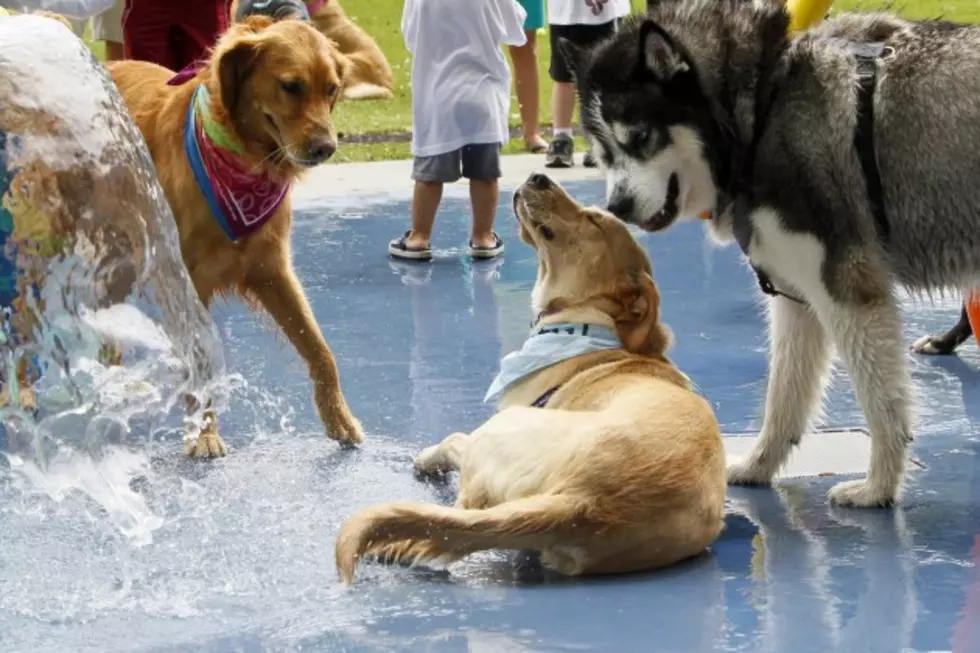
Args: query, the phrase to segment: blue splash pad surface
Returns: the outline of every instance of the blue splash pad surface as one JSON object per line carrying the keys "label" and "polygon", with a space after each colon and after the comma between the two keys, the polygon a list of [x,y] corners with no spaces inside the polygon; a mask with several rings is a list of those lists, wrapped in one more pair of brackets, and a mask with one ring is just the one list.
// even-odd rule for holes
{"label": "blue splash pad surface", "polygon": [[[472,263],[464,253],[469,223],[467,200],[447,196],[436,227],[436,261],[423,265],[389,262],[385,244],[408,226],[409,202],[381,197],[299,205],[293,239],[296,268],[339,365],[345,394],[370,435],[362,450],[345,453],[323,438],[305,369],[289,345],[236,303],[214,308],[231,369],[249,381],[220,424],[233,453],[226,459],[200,465],[182,459],[177,441],[139,444],[140,481],[129,483],[138,504],[122,510],[126,525],[155,523],[151,539],[138,543],[120,533],[119,520],[78,493],[37,494],[10,472],[0,469],[0,647],[5,651],[774,651],[980,651],[980,468],[977,464],[980,379],[976,346],[968,342],[958,359],[910,359],[921,405],[916,455],[928,468],[913,474],[902,509],[892,511],[836,510],[825,504],[830,478],[785,482],[775,490],[733,489],[726,531],[708,555],[666,571],[614,578],[570,580],[539,570],[532,560],[505,554],[478,554],[444,572],[364,566],[353,589],[339,586],[333,562],[333,538],[345,517],[372,503],[399,499],[451,502],[456,488],[425,485],[412,479],[411,456],[450,432],[475,428],[493,411],[481,401],[501,356],[520,345],[530,320],[529,293],[537,269],[533,251],[519,242],[505,194],[497,222],[509,250],[500,261]],[[726,433],[753,432],[758,426],[765,384],[765,325],[754,279],[735,250],[709,246],[697,225],[686,225],[662,236],[643,235],[662,295],[662,316],[676,334],[672,357],[711,400]],[[956,299],[938,305],[908,304],[906,338],[946,329],[958,317]],[[827,399],[827,425],[849,426],[863,423],[845,375],[839,375]],[[585,202],[601,201],[601,182],[567,184]]]}

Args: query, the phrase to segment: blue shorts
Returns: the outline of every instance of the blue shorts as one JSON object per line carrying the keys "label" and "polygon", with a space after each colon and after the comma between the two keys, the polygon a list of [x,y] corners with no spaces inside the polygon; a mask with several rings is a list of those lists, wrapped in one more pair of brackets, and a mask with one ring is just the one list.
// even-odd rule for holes
{"label": "blue shorts", "polygon": [[527,15],[525,20],[524,27],[525,31],[537,30],[542,28],[546,25],[545,14],[545,0],[518,0],[519,4],[525,9]]}

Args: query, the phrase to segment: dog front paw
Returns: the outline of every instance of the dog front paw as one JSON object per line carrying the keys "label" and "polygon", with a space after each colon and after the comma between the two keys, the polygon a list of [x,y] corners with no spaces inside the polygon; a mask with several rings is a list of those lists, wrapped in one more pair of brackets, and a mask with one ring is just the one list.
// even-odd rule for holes
{"label": "dog front paw", "polygon": [[227,455],[227,447],[216,430],[209,430],[202,431],[195,440],[189,439],[185,441],[185,453],[192,458],[206,458],[221,457]]}
{"label": "dog front paw", "polygon": [[773,473],[750,458],[747,459],[733,463],[727,466],[727,481],[729,485],[752,486],[771,486],[772,482]]}
{"label": "dog front paw", "polygon": [[326,427],[326,436],[345,446],[352,446],[360,444],[364,438],[363,427],[350,411],[342,397],[338,398],[321,399],[318,395],[317,405],[320,416]]}
{"label": "dog front paw", "polygon": [[952,346],[941,337],[930,335],[919,337],[909,348],[915,353],[923,355],[949,355],[953,354],[956,346]]}
{"label": "dog front paw", "polygon": [[414,459],[414,470],[416,475],[422,477],[429,477],[443,475],[448,471],[442,463],[442,458],[439,454],[439,445],[435,445],[424,448]]}
{"label": "dog front paw", "polygon": [[857,480],[838,483],[828,492],[831,503],[841,506],[859,508],[884,508],[893,506],[897,500],[898,489],[893,489],[877,487],[865,480]]}

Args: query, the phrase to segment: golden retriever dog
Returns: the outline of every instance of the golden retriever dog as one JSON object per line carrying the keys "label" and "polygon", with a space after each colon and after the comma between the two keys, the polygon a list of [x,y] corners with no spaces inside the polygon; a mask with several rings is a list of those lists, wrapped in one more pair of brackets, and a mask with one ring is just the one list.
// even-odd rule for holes
{"label": "golden retriever dog", "polygon": [[[145,176],[152,168],[140,135],[104,70],[84,44],[72,34],[67,20],[49,12],[13,14],[1,11],[0,38],[8,47],[0,51],[0,310],[0,356],[16,361],[12,371],[0,364],[0,404],[15,404],[32,413],[38,404],[34,386],[48,362],[66,368],[74,332],[51,338],[51,316],[75,318],[71,331],[81,323],[80,311],[111,307],[145,288],[156,297],[162,325],[173,335],[177,324],[214,328],[202,306],[196,312],[194,293],[178,253],[167,246],[167,212],[154,179],[149,185]],[[102,346],[98,356],[104,365],[121,364],[122,349],[102,332],[94,344]],[[52,290],[52,272],[56,267],[60,274]]]}
{"label": "golden retriever dog", "polygon": [[693,391],[690,380],[665,357],[670,335],[659,321],[659,296],[648,256],[623,223],[605,211],[581,206],[545,175],[533,174],[513,195],[521,239],[537,250],[539,269],[531,300],[537,319],[522,349],[506,357],[487,397],[500,396],[499,411],[471,434],[455,433],[419,454],[414,465],[422,475],[459,471],[460,493],[455,507],[394,502],[365,509],[343,524],[336,543],[336,562],[342,581],[352,583],[358,560],[369,557],[395,562],[452,561],[482,549],[536,549],[545,566],[569,575],[622,573],[666,566],[702,553],[722,531],[726,492],[725,457],[719,426],[709,403]]}
{"label": "golden retriever dog", "polygon": [[373,38],[351,20],[342,7],[339,0],[315,0],[307,3],[313,24],[325,35],[336,43],[340,51],[351,61],[352,65],[344,91],[344,100],[390,99],[393,97],[394,79],[391,67],[386,57]]}
{"label": "golden retriever dog", "polygon": [[[314,401],[329,436],[348,446],[359,443],[363,437],[362,427],[350,411],[342,394],[336,362],[323,336],[292,265],[290,243],[292,216],[289,190],[304,171],[329,159],[337,145],[331,115],[347,76],[346,63],[329,40],[307,23],[291,20],[276,22],[265,16],[252,16],[234,25],[220,37],[208,62],[186,83],[170,83],[175,73],[152,63],[136,61],[113,62],[107,66],[151,152],[164,191],[176,219],[183,258],[200,298],[208,306],[217,294],[233,293],[268,313],[307,364],[314,387]],[[226,448],[215,430],[198,441],[195,456],[223,455]]]}
{"label": "golden retriever dog", "polygon": [[334,42],[340,52],[349,59],[351,64],[343,94],[344,100],[392,99],[393,95],[394,79],[390,64],[374,39],[352,21],[342,8],[338,0],[234,0],[231,5],[232,20],[241,20],[248,15],[261,14],[280,19],[290,18],[309,19],[318,30]]}

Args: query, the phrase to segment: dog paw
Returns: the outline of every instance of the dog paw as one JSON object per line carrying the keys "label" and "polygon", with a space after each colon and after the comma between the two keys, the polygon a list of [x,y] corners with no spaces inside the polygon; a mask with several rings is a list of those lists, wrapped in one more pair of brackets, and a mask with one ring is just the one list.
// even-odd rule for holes
{"label": "dog paw", "polygon": [[353,415],[341,398],[340,402],[319,409],[320,415],[326,427],[327,437],[336,441],[345,446],[353,446],[361,443],[365,437],[362,425]]}
{"label": "dog paw", "polygon": [[896,499],[896,492],[875,487],[865,480],[858,480],[839,483],[829,490],[829,498],[832,503],[840,506],[858,508],[882,508],[894,506]]}
{"label": "dog paw", "polygon": [[912,352],[923,355],[949,355],[953,353],[953,349],[946,347],[941,338],[931,335],[927,335],[919,338],[910,346]]}
{"label": "dog paw", "polygon": [[219,434],[215,431],[206,430],[198,435],[197,440],[187,440],[185,443],[185,451],[187,455],[193,458],[204,458],[221,457],[227,455],[227,448]]}
{"label": "dog paw", "polygon": [[424,477],[438,476],[443,474],[447,471],[441,463],[441,459],[438,445],[433,445],[422,450],[414,459],[414,471],[417,476]]}
{"label": "dog paw", "polygon": [[749,459],[748,459],[729,464],[726,471],[728,484],[732,485],[749,486],[770,486],[772,483],[772,476],[774,475]]}

